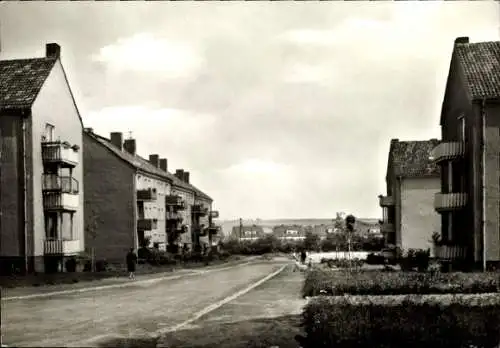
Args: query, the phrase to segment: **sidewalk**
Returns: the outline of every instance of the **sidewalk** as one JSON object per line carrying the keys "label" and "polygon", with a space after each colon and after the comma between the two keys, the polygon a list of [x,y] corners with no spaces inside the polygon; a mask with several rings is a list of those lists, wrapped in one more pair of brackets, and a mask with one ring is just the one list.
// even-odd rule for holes
{"label": "sidewalk", "polygon": [[87,289],[94,289],[102,287],[118,287],[123,284],[125,286],[162,279],[177,278],[186,275],[194,275],[204,273],[208,271],[238,266],[255,260],[254,256],[235,261],[231,261],[217,265],[192,268],[176,268],[172,271],[156,273],[143,274],[136,275],[136,281],[129,280],[127,276],[121,277],[114,277],[90,281],[84,281],[72,284],[66,284],[46,285],[37,287],[31,286],[27,287],[9,288],[1,288],[1,299],[24,296],[32,296],[55,293],[59,292],[76,291]]}

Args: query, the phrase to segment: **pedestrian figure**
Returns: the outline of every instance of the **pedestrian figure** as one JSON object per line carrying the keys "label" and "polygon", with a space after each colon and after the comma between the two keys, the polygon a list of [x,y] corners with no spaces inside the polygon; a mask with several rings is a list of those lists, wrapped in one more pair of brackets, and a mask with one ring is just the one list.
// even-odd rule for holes
{"label": "pedestrian figure", "polygon": [[127,269],[129,273],[129,279],[135,280],[135,274],[137,260],[137,256],[134,251],[134,248],[131,248],[129,252],[127,254],[126,259],[127,265]]}
{"label": "pedestrian figure", "polygon": [[303,250],[302,249],[300,257],[301,259],[301,263],[304,264],[305,264],[307,256],[306,252],[307,251]]}

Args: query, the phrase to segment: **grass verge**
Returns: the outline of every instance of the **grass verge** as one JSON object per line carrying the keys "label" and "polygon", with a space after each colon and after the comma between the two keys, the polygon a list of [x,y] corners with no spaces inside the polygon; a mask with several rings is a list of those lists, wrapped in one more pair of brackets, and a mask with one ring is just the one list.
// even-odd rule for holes
{"label": "grass verge", "polygon": [[410,294],[435,294],[458,293],[490,293],[499,291],[500,285],[500,273],[491,272],[479,273],[436,273],[400,272],[365,271],[353,272],[342,270],[327,270],[317,268],[308,273],[302,291],[304,297],[308,296],[329,295],[333,296],[346,294],[359,295],[387,295]]}

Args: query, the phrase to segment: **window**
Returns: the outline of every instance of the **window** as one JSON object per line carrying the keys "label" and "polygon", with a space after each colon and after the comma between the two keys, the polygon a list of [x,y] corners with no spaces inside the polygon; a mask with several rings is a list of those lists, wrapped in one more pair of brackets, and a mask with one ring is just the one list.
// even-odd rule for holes
{"label": "window", "polygon": [[461,115],[460,115],[458,119],[459,127],[459,140],[464,141],[465,141],[465,115],[463,114]]}
{"label": "window", "polygon": [[51,142],[54,141],[54,131],[55,127],[52,125],[48,123],[45,126],[44,140],[47,142]]}

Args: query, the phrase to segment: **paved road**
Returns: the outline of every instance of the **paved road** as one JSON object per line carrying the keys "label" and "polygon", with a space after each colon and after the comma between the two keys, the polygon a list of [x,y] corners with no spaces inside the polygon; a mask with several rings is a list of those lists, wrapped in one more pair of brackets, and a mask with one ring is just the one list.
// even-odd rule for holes
{"label": "paved road", "polygon": [[278,261],[258,262],[242,266],[210,271],[174,280],[160,280],[122,288],[106,289],[83,293],[59,295],[47,298],[2,301],[1,315],[3,344],[11,346],[94,346],[113,337],[122,336],[141,336],[159,333],[188,319],[208,306],[241,290],[280,268],[287,260]]}

